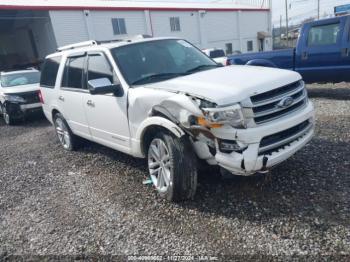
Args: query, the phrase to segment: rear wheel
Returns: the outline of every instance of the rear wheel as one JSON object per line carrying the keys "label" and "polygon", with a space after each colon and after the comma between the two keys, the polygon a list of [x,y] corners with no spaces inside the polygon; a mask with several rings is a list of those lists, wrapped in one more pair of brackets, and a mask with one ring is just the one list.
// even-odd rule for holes
{"label": "rear wheel", "polygon": [[178,138],[172,135],[163,133],[158,133],[150,143],[148,151],[148,164],[150,176],[154,186],[161,197],[165,198],[170,201],[179,201],[193,198],[195,194],[197,185],[197,177],[196,158],[191,145],[187,137]]}
{"label": "rear wheel", "polygon": [[76,138],[75,136],[70,129],[66,121],[63,116],[59,113],[57,113],[54,117],[54,123],[56,134],[60,143],[63,147],[65,150],[72,151],[76,148]]}

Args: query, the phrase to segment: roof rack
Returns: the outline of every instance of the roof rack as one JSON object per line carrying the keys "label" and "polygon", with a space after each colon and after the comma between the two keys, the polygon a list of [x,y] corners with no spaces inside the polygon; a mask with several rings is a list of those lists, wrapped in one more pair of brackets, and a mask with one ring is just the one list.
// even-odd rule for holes
{"label": "roof rack", "polygon": [[152,36],[143,34],[139,35],[138,35],[131,37],[121,39],[103,40],[91,40],[77,43],[63,46],[58,48],[57,49],[58,52],[69,50],[77,48],[86,47],[96,45],[106,44],[110,43],[126,41],[128,42],[132,42],[132,40],[151,38],[152,38]]}
{"label": "roof rack", "polygon": [[57,51],[61,51],[73,49],[83,47],[97,45],[97,42],[94,40],[89,40],[91,41],[86,41],[73,44],[67,45],[57,48]]}

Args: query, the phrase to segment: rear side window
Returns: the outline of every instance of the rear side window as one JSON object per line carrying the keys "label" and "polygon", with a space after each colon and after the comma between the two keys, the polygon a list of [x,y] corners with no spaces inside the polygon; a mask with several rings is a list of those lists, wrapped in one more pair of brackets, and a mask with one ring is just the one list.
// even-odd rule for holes
{"label": "rear side window", "polygon": [[316,46],[329,45],[333,45],[337,43],[338,36],[340,29],[340,24],[338,23],[333,23],[335,24],[330,24],[312,27],[309,32],[308,37],[308,46]]}
{"label": "rear side window", "polygon": [[46,59],[45,64],[44,62],[43,68],[41,74],[40,85],[41,87],[54,88],[58,71],[61,59],[60,55],[59,57],[54,57]]}
{"label": "rear side window", "polygon": [[70,88],[81,89],[85,88],[85,84],[83,87],[83,74],[84,68],[85,56],[80,56],[78,57],[68,57],[66,63],[63,76],[62,83],[62,87],[66,87]]}
{"label": "rear side window", "polygon": [[113,75],[113,71],[112,67],[105,57],[105,56],[98,54],[96,55],[89,55],[88,62],[88,72],[87,81],[91,80],[103,78],[108,78],[111,82],[111,83],[115,82],[113,80],[114,76]]}

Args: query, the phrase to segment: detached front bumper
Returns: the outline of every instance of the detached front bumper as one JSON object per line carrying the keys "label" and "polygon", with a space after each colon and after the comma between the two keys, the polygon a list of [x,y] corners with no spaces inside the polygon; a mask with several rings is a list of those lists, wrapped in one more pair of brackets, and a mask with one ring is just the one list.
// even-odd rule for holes
{"label": "detached front bumper", "polygon": [[222,129],[215,131],[215,136],[220,139],[233,140],[237,141],[239,144],[246,145],[246,149],[239,153],[238,152],[226,153],[220,152],[218,144],[216,146],[215,162],[222,167],[235,174],[248,176],[258,172],[264,172],[276,165],[286,160],[307,144],[312,139],[314,132],[314,111],[312,103],[310,101],[305,108],[298,112],[283,119],[279,119],[268,124],[242,130],[236,130],[236,132],[232,132],[232,129]]}

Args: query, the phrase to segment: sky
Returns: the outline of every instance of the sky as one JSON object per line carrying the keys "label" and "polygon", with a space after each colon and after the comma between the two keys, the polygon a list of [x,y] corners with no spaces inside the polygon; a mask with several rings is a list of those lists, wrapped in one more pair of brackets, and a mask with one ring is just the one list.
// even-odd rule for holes
{"label": "sky", "polygon": [[[317,5],[318,0],[288,0],[288,10],[290,18],[290,24],[295,24],[299,23],[303,20],[310,17],[317,17],[317,9],[318,3]],[[275,26],[280,24],[280,15],[282,15],[282,22],[284,26],[286,19],[285,4],[285,0],[272,0],[272,21]],[[334,6],[346,4],[350,4],[350,0],[320,0],[320,17],[328,17],[329,15],[333,15],[334,11]]]}
{"label": "sky", "polygon": [[[289,21],[290,24],[297,24],[306,19],[312,17],[317,17],[317,6],[318,0],[287,0],[288,3]],[[280,17],[282,14],[282,21],[284,25],[286,22],[285,0],[272,0],[272,20],[274,27],[279,26],[280,22]],[[320,0],[320,17],[327,17],[326,14],[331,16],[334,12],[334,6],[346,4],[350,4],[350,0]],[[226,3],[239,1],[241,0],[153,0],[154,1],[183,2],[209,2]],[[152,0],[135,0],[138,1],[152,1]]]}

